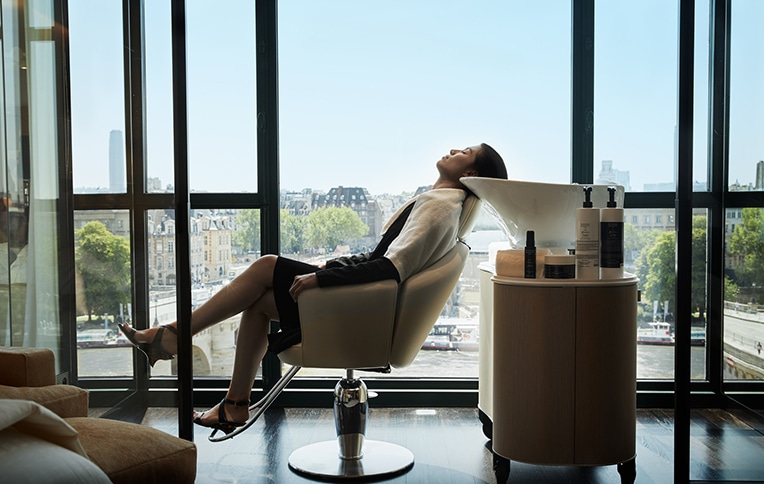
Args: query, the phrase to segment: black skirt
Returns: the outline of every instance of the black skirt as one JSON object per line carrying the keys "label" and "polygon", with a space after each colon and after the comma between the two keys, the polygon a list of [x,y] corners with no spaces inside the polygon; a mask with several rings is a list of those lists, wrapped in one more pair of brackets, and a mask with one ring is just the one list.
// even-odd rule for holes
{"label": "black skirt", "polygon": [[274,267],[273,278],[273,292],[276,306],[280,320],[280,332],[268,334],[269,344],[268,350],[276,354],[301,341],[300,323],[298,305],[292,298],[289,291],[295,276],[317,272],[320,268],[314,265],[279,256]]}

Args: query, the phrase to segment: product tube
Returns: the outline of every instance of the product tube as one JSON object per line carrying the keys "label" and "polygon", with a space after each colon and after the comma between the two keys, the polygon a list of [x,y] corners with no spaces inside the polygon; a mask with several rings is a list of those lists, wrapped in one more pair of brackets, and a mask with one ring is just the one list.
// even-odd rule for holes
{"label": "product tube", "polygon": [[600,210],[594,209],[591,200],[592,186],[587,186],[583,188],[585,195],[585,200],[582,207],[576,209],[576,248],[575,252],[576,266],[576,278],[581,279],[598,279],[600,275],[599,265],[600,251]]}
{"label": "product tube", "polygon": [[623,262],[623,254],[624,246],[623,242],[624,216],[623,208],[616,208],[615,196],[616,187],[608,187],[609,195],[609,200],[607,203],[607,208],[600,209],[600,278],[605,279],[618,279],[623,278],[624,273]]}

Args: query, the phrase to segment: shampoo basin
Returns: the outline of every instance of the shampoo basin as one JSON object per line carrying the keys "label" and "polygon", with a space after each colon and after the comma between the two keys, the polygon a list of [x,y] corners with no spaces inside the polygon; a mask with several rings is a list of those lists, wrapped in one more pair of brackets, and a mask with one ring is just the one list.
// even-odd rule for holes
{"label": "shampoo basin", "polygon": [[535,230],[536,247],[550,249],[554,252],[563,252],[570,248],[575,248],[575,221],[576,209],[582,207],[585,198],[583,187],[592,186],[591,198],[594,209],[605,208],[608,198],[608,186],[616,186],[615,199],[618,207],[623,208],[624,194],[624,186],[614,185],[557,184],[478,177],[465,177],[460,180],[483,201],[483,206],[497,221],[508,237],[508,242],[512,248],[524,248],[527,230]]}

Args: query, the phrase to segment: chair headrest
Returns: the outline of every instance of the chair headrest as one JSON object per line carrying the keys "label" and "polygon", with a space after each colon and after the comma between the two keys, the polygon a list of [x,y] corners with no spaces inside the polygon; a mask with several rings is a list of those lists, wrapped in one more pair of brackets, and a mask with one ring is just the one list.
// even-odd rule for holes
{"label": "chair headrest", "polygon": [[462,211],[460,215],[457,237],[462,240],[467,237],[471,231],[478,217],[481,206],[481,202],[479,198],[473,195],[468,195],[463,203]]}

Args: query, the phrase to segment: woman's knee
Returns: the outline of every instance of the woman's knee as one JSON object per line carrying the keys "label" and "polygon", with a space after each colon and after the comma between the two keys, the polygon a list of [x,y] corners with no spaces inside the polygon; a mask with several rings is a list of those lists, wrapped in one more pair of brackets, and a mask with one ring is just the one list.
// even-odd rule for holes
{"label": "woman's knee", "polygon": [[276,265],[276,261],[278,260],[279,256],[272,254],[266,254],[261,257],[251,264],[253,265],[257,264],[258,265],[266,265],[272,267]]}
{"label": "woman's knee", "polygon": [[268,254],[259,258],[250,265],[244,273],[247,273],[249,278],[254,277],[265,277],[266,280],[270,280],[272,276],[278,256],[270,254]]}

